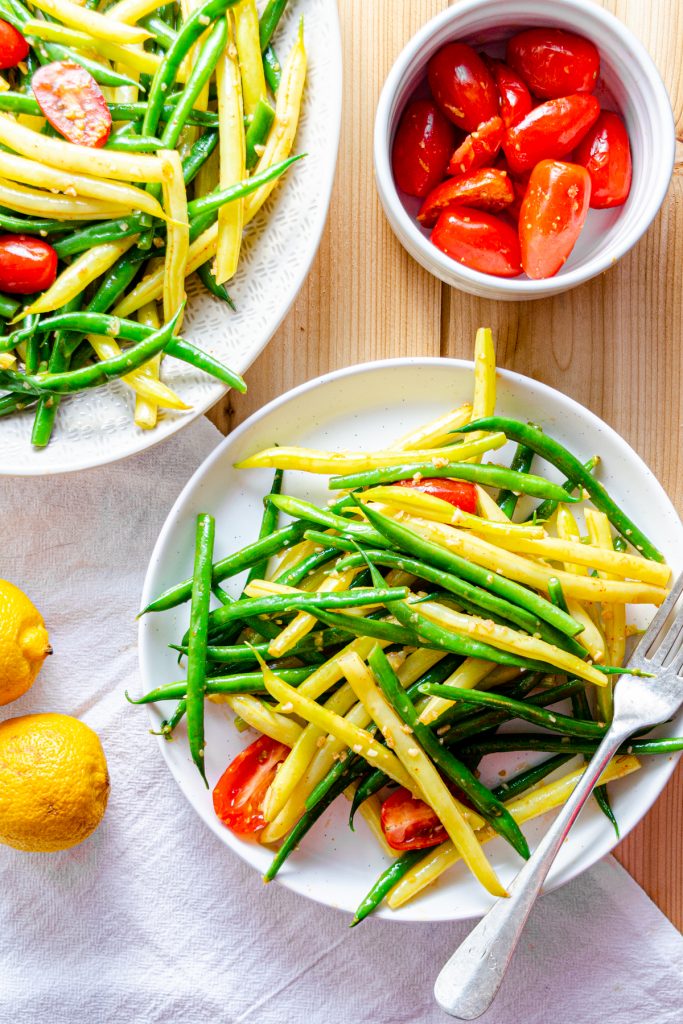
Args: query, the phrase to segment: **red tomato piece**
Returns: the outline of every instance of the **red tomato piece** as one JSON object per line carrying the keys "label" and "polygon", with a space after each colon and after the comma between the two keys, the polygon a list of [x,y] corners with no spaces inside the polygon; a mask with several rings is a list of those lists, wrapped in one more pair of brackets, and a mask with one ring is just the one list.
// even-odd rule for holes
{"label": "red tomato piece", "polygon": [[490,60],[486,62],[491,70],[498,93],[500,115],[506,129],[514,126],[532,110],[532,100],[528,88],[523,80],[514,70],[504,63],[499,61]]}
{"label": "red tomato piece", "polygon": [[0,291],[14,294],[25,295],[43,291],[52,285],[56,277],[57,269],[57,255],[52,246],[39,239],[24,235],[2,235],[0,239]]}
{"label": "red tomato piece", "polygon": [[446,831],[434,812],[424,801],[414,798],[408,790],[401,787],[384,800],[381,809],[381,825],[388,844],[395,850],[410,850],[425,849],[439,844],[448,838]]}
{"label": "red tomato piece", "polygon": [[0,19],[0,69],[6,69],[14,67],[28,56],[29,50],[29,44],[22,34],[8,22]]}
{"label": "red tomato piece", "polygon": [[419,222],[428,227],[433,226],[441,213],[446,210],[458,205],[465,205],[496,212],[507,207],[514,202],[515,194],[512,181],[506,171],[494,168],[484,168],[472,173],[450,178],[438,185],[426,198],[417,216]]}
{"label": "red tomato piece", "polygon": [[266,823],[261,810],[263,800],[279,766],[288,755],[290,748],[266,736],[261,736],[232,760],[213,790],[213,803],[215,812],[221,822],[237,834],[252,834],[264,828]]}
{"label": "red tomato piece", "polygon": [[413,480],[398,481],[396,485],[410,488],[439,498],[468,513],[476,514],[476,489],[473,483],[447,478],[425,478],[417,482]]}
{"label": "red tomato piece", "polygon": [[542,279],[552,277],[562,267],[572,250],[584,224],[590,204],[591,184],[589,173],[579,165],[544,159],[533,169],[520,213],[519,228],[523,268],[531,279]]}
{"label": "red tomato piece", "polygon": [[503,219],[470,207],[463,206],[444,211],[440,216],[431,234],[431,241],[443,252],[457,262],[480,272],[502,277],[516,277],[522,272],[519,239],[514,226]]}
{"label": "red tomato piece", "polygon": [[455,133],[451,123],[433,102],[426,100],[416,100],[408,105],[402,115],[393,145],[392,165],[395,182],[398,188],[409,195],[424,196],[444,178],[455,140]]}
{"label": "red tomato piece", "polygon": [[41,67],[32,75],[31,84],[36,99],[46,119],[63,137],[74,144],[96,148],[104,146],[110,134],[112,121],[110,112],[100,87],[87,70],[74,62],[58,61]]}
{"label": "red tomato piece", "polygon": [[462,174],[491,163],[500,148],[504,132],[504,125],[500,117],[496,116],[480,124],[477,129],[468,135],[452,155],[448,167],[448,174]]}
{"label": "red tomato piece", "polygon": [[592,42],[582,36],[560,29],[538,28],[528,30],[515,35],[508,41],[506,55],[507,63],[520,74],[533,93],[540,98],[547,99],[562,97],[574,93],[590,93],[595,88],[600,70],[600,60],[598,50]]}
{"label": "red tomato piece", "polygon": [[572,157],[576,163],[586,168],[590,176],[592,188],[590,206],[594,208],[608,208],[621,205],[626,201],[630,190],[632,174],[632,165],[629,139],[623,119],[616,113],[609,111],[603,111],[593,126],[582,140]]}
{"label": "red tomato piece", "polygon": [[435,101],[448,119],[467,132],[472,132],[483,122],[497,115],[497,96],[493,78],[479,55],[469,46],[463,43],[452,42],[444,46],[430,59],[428,67],[428,82]]}
{"label": "red tomato piece", "polygon": [[521,122],[506,131],[503,141],[503,149],[512,173],[528,171],[542,159],[560,159],[571,152],[595,123],[600,113],[599,103],[593,95],[576,94],[556,99],[549,100],[534,108]]}

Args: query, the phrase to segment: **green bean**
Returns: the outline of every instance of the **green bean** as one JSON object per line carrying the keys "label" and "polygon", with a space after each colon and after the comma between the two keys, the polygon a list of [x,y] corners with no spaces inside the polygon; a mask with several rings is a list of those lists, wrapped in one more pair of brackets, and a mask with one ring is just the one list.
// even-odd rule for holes
{"label": "green bean", "polygon": [[[0,207],[0,228],[11,233],[37,234],[42,237],[47,235],[63,233],[73,230],[79,229],[89,223],[84,221],[68,221],[70,222],[25,217],[17,215],[3,207]],[[0,295],[0,315],[8,317],[13,314],[3,312],[5,300],[10,301],[8,296]],[[18,301],[14,313],[19,307]]]}
{"label": "green bean", "polygon": [[141,134],[146,135],[156,134],[166,95],[174,83],[181,63],[189,50],[210,24],[223,16],[229,8],[235,4],[236,0],[206,0],[203,4],[194,10],[183,24],[176,38],[171,44],[154,76],[148,95]]}
{"label": "green bean", "polygon": [[[69,49],[57,43],[35,42],[34,49],[41,63],[46,64],[55,61],[72,61],[80,65],[88,71],[98,84],[111,87],[132,86],[139,89],[143,87],[141,83],[94,60],[87,57],[81,52]],[[154,134],[145,132],[144,134]]]}
{"label": "green bean", "polygon": [[[161,136],[161,140],[166,148],[175,148],[183,128],[194,106],[195,101],[212,75],[218,61],[225,48],[228,32],[227,18],[219,16],[201,47],[198,57],[193,61],[192,69],[181,95],[174,108],[173,112],[167,121]],[[209,4],[222,3],[226,9],[232,2],[223,3],[223,0],[209,0]]]}
{"label": "green bean", "polygon": [[5,386],[12,390],[17,390],[38,395],[49,394],[70,394],[80,391],[101,386],[138,368],[159,352],[166,348],[182,311],[181,306],[173,318],[142,341],[116,356],[78,370],[71,370],[60,373],[46,373],[30,376],[11,371],[0,371],[0,386]]}
{"label": "green bean", "polygon": [[155,14],[151,14],[140,20],[141,24],[152,33],[157,43],[165,50],[169,49],[175,42],[177,38],[177,34],[162,18]]}
{"label": "green bean", "polygon": [[229,306],[234,311],[236,311],[236,306],[224,284],[219,284],[216,279],[211,266],[212,261],[208,261],[198,267],[196,271],[198,277],[207,290]]}
{"label": "green bean", "polygon": [[[592,756],[599,746],[599,742],[581,738],[538,733],[506,733],[463,745],[459,750],[460,756],[473,755],[481,757],[491,753],[506,752],[522,750],[527,751],[560,752],[574,755],[581,754]],[[624,742],[616,752],[621,755],[630,754],[637,756],[662,755],[670,755],[683,750],[683,737],[667,738],[635,739]]]}
{"label": "green bean", "polygon": [[[386,699],[406,725],[412,729],[416,740],[440,771],[462,791],[474,807],[495,830],[507,840],[520,855],[526,859],[529,855],[528,845],[517,824],[499,800],[492,796],[490,790],[481,783],[450,750],[441,745],[430,728],[421,722],[412,702],[404,690],[381,648],[375,647],[369,656],[368,662]],[[442,686],[444,684],[422,683],[419,692],[425,692],[425,687]]]}
{"label": "green bean", "polygon": [[[52,394],[40,398],[33,425],[31,440],[32,445],[37,448],[46,447],[50,439],[58,408],[61,400],[58,395]],[[69,370],[70,360],[69,350],[70,338],[69,333],[62,331],[56,331],[54,338],[53,345],[47,368],[49,373],[61,373]],[[62,312],[71,312],[79,309],[82,299],[82,295],[78,295],[63,307]]]}
{"label": "green bean", "polygon": [[232,604],[215,609],[210,616],[210,628],[222,626],[237,618],[267,614],[279,614],[301,609],[312,611],[319,609],[357,607],[405,598],[408,593],[407,588],[397,587],[384,590],[369,588],[332,593],[269,595],[265,597],[240,599]]}
{"label": "green bean", "polygon": [[259,40],[262,53],[266,50],[278,25],[289,0],[268,0],[259,20]]}
{"label": "green bean", "polygon": [[[551,499],[546,499],[533,510],[526,518],[525,522],[532,521],[546,521],[553,515],[558,506],[558,501]],[[583,464],[586,471],[590,473],[596,468],[600,461],[599,456],[594,456]],[[567,478],[560,487],[570,492],[575,490],[578,486]]]}
{"label": "green bean", "polygon": [[391,644],[397,644],[403,646],[422,646],[431,649],[442,649],[424,641],[415,631],[385,620],[377,620],[348,614],[332,613],[323,609],[315,608],[316,618],[333,628],[346,631],[351,635],[385,640]]}
{"label": "green bean", "polygon": [[[458,714],[459,705],[448,709],[432,724],[447,745],[453,745],[473,736],[497,727],[510,719],[508,710],[476,710],[474,704],[464,706]],[[546,688],[535,694],[527,696],[537,683],[533,676],[523,681],[519,681],[508,690],[501,688],[498,692],[509,699],[518,701],[525,697],[525,703],[533,707],[546,707],[570,697],[584,686],[583,681],[571,680]],[[442,731],[441,726],[447,722],[451,723],[448,731]]]}
{"label": "green bean", "polygon": [[547,582],[547,587],[550,599],[556,606],[560,608],[568,614],[569,612],[564,594],[563,588],[560,580],[556,577],[550,577]]}
{"label": "green bean", "polygon": [[37,101],[31,97],[25,94],[12,91],[0,93],[0,110],[15,113],[19,113],[42,117],[44,116],[40,107]]}
{"label": "green bean", "polygon": [[[93,305],[111,304],[120,293],[121,279],[130,276],[132,264],[119,262],[116,271],[104,280],[86,312],[71,314],[59,314],[41,321],[35,329],[40,333],[59,329],[115,336],[144,345],[155,333],[154,329],[137,321],[112,316],[92,310]],[[201,369],[242,393],[247,389],[242,378],[212,356],[180,337],[171,337],[166,342],[165,349],[168,354]],[[23,338],[22,332],[14,332],[15,344]],[[135,351],[129,348],[128,353]]]}
{"label": "green bean", "polygon": [[193,218],[200,214],[214,212],[227,203],[246,196],[255,191],[264,184],[280,176],[294,163],[304,158],[305,154],[296,154],[271,166],[255,175],[227,188],[215,190],[205,196],[195,199],[188,203],[188,217]]}
{"label": "green bean", "polygon": [[177,704],[173,713],[169,718],[162,721],[160,727],[159,731],[149,730],[154,735],[159,735],[163,736],[165,740],[170,741],[172,738],[172,733],[185,715],[187,706],[187,702],[183,697]]}
{"label": "green bean", "polygon": [[340,489],[349,490],[396,482],[400,480],[413,479],[417,474],[424,478],[446,478],[459,479],[494,487],[507,488],[512,491],[569,503],[580,500],[573,497],[562,487],[542,477],[501,466],[487,464],[483,465],[454,462],[436,466],[430,462],[408,462],[403,465],[339,476],[330,477],[329,486],[332,490]]}
{"label": "green bean", "polygon": [[[470,637],[454,633],[434,623],[418,612],[413,605],[403,601],[396,601],[386,598],[385,603],[388,609],[401,625],[417,633],[420,643],[424,646],[430,646],[464,656],[490,660],[496,663],[536,670],[550,668],[536,661],[516,655]],[[375,587],[387,586],[381,575],[366,555]]]}
{"label": "green bean", "polygon": [[[265,659],[269,657],[268,651],[269,643],[247,644],[243,643],[234,645],[222,646],[211,645],[207,647],[207,661],[235,666],[258,664],[257,654]],[[321,654],[329,646],[346,643],[347,639],[344,632],[332,628],[318,633],[308,634],[306,638],[287,652],[286,658],[296,657],[302,660],[311,654]],[[187,654],[187,646],[170,644],[170,648],[182,654]]]}
{"label": "green bean", "polygon": [[[512,460],[510,468],[511,470],[525,474],[529,472],[533,460],[534,454],[533,450],[521,444],[519,444]],[[502,512],[506,515],[508,519],[512,520],[518,501],[518,496],[511,488],[504,488],[499,494],[496,500]],[[561,498],[558,500],[565,500]]]}
{"label": "green bean", "polygon": [[314,788],[305,800],[304,806],[307,811],[313,809],[318,802],[326,795],[329,790],[348,769],[354,756],[347,750],[341,754],[333,766]]}
{"label": "green bean", "polygon": [[350,765],[347,771],[338,778],[333,783],[320,798],[318,802],[304,813],[293,828],[288,834],[264,876],[264,881],[269,882],[275,877],[289,855],[299,844],[305,835],[330,805],[364,769],[364,762],[360,759]]}
{"label": "green bean", "polygon": [[204,702],[206,682],[206,649],[208,642],[209,609],[210,605],[212,556],[215,532],[215,521],[211,515],[202,513],[197,516],[194,569],[190,616],[187,677],[184,692],[178,696],[185,696],[187,703],[186,707],[188,740],[191,755],[208,789],[204,759],[205,736],[204,731]]}
{"label": "green bean", "polygon": [[[186,186],[192,182],[201,167],[212,153],[218,143],[218,131],[207,131],[196,140],[192,146],[189,153],[182,162],[183,174],[183,178]],[[185,123],[190,123],[188,119]]]}
{"label": "green bean", "polygon": [[[380,904],[390,891],[413,866],[432,852],[429,848],[404,852],[380,875],[355,912],[351,927],[359,923],[366,917]],[[569,760],[569,757],[558,756],[523,772],[510,781],[499,786],[491,791],[497,800],[510,799],[539,782]]]}
{"label": "green bean", "polygon": [[278,90],[281,78],[281,65],[274,48],[271,43],[266,49],[263,54],[263,67],[266,81],[273,94],[276,95]]}
{"label": "green bean", "polygon": [[260,98],[254,110],[252,121],[247,130],[245,138],[246,160],[246,169],[251,170],[258,162],[260,155],[256,147],[263,147],[266,141],[275,117],[275,112],[268,102]]}
{"label": "green bean", "polygon": [[6,295],[0,294],[0,316],[4,319],[13,319],[20,307],[20,302]]}
{"label": "green bean", "polygon": [[[131,121],[138,122],[143,120],[147,107],[147,103],[142,102],[138,103],[122,104],[115,103],[109,104],[109,109],[114,122],[125,121]],[[218,116],[215,112],[193,109],[188,116],[186,124],[218,129]],[[161,122],[165,121],[172,116],[175,104],[167,102],[161,107]]]}
{"label": "green bean", "polygon": [[605,727],[593,722],[588,722],[533,706],[528,702],[517,701],[499,694],[467,689],[441,684],[424,684],[420,689],[425,695],[441,697],[450,700],[483,705],[505,711],[509,718],[518,718],[565,735],[587,738],[601,738],[605,733]]}
{"label": "green bean", "polygon": [[141,153],[154,153],[164,147],[163,143],[158,139],[154,137],[145,137],[134,135],[117,135],[110,137],[104,148],[105,150],[124,151],[129,151]]}
{"label": "green bean", "polygon": [[[40,357],[40,338],[35,334],[35,329],[39,320],[39,314],[29,314],[23,318],[22,323],[23,325],[22,332],[26,340],[25,373],[29,375],[35,375],[39,369]],[[27,302],[33,301],[34,296],[27,296]]]}
{"label": "green bean", "polygon": [[336,556],[336,551],[331,548],[324,548],[323,550],[314,552],[284,572],[278,575],[274,578],[274,582],[282,585],[297,586],[321,566],[327,564],[330,560]]}
{"label": "green bean", "polygon": [[[399,569],[436,584],[465,602],[475,615],[481,615],[483,611],[490,617],[498,616],[504,624],[513,623],[532,635],[538,635],[547,642],[569,650],[581,657],[586,656],[584,648],[528,611],[489,592],[466,582],[455,576],[411,557],[379,549],[366,551],[367,555],[374,563]],[[365,555],[357,552],[341,559],[337,565],[338,572],[363,564]]]}
{"label": "green bean", "polygon": [[123,238],[138,233],[140,229],[139,218],[135,213],[112,221],[107,220],[96,222],[83,229],[74,232],[54,243],[53,247],[60,259],[86,251],[96,245],[115,239]]}
{"label": "green bean", "polygon": [[[221,676],[205,677],[203,691],[207,695],[267,693],[262,671]],[[166,684],[136,699],[131,698],[126,691],[125,696],[129,703],[136,705],[143,705],[171,699],[180,699],[186,696],[190,685],[188,671],[188,679]],[[274,674],[290,685],[297,686],[311,675],[315,667],[275,670]]]}
{"label": "green bean", "polygon": [[386,541],[382,546],[389,544],[441,569],[490,591],[523,608],[559,629],[565,635],[574,636],[584,628],[560,609],[524,586],[474,564],[450,551],[421,537],[412,530],[363,504],[363,512],[369,522]]}
{"label": "green bean", "polygon": [[[606,784],[594,787],[593,794],[595,801],[599,808],[612,825],[615,831],[618,840],[620,836],[619,826],[612,809]],[[572,707],[572,712],[575,718],[590,720],[594,720],[585,691],[581,691],[571,696]]]}
{"label": "green bean", "polygon": [[[316,523],[330,529],[341,531],[349,535],[383,547],[390,546],[381,534],[365,524],[349,520],[339,515],[332,509],[318,507],[310,502],[287,495],[281,495],[272,499],[278,508],[290,516]],[[341,507],[345,499],[341,499],[338,506]]]}
{"label": "green bean", "polygon": [[588,492],[595,507],[606,515],[614,527],[622,536],[648,559],[663,563],[664,557],[642,532],[613,500],[603,486],[588,472],[577,458],[557,441],[531,425],[502,417],[493,416],[482,419],[461,428],[464,434],[473,430],[502,431],[511,439],[526,445],[561,471],[578,486],[582,486]]}

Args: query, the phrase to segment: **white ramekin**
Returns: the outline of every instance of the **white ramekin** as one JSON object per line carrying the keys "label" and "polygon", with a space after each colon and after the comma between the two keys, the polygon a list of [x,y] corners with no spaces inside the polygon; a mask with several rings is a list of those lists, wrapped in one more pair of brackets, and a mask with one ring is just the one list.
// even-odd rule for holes
{"label": "white ramekin", "polygon": [[[561,293],[607,270],[639,240],[658,212],[669,186],[674,160],[675,134],[670,102],[659,73],[644,47],[619,20],[589,0],[463,0],[428,22],[406,45],[391,69],[380,96],[375,120],[374,143],[375,175],[380,198],[392,228],[404,247],[422,266],[448,284],[478,296],[506,300],[533,299]],[[560,27],[582,34],[594,42],[601,53],[601,80],[627,123],[633,159],[633,178],[629,198],[622,207],[591,212],[571,257],[554,278],[538,281],[521,278],[503,279],[478,272],[457,264],[435,247],[413,217],[420,203],[404,203],[396,188],[391,168],[391,149],[397,124],[406,103],[424,75],[429,58],[449,40],[462,40],[479,47],[502,41],[524,26]]]}

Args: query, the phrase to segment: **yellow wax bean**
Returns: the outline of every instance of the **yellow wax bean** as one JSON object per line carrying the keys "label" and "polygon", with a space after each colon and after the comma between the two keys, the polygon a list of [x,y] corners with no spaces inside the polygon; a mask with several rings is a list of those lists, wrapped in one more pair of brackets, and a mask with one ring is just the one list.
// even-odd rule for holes
{"label": "yellow wax bean", "polygon": [[[83,30],[92,36],[106,40],[112,40],[112,25],[109,14],[105,15],[82,7],[70,0],[32,0],[32,6],[45,12],[64,24],[74,28]],[[134,43],[143,42],[152,34],[141,26],[122,24],[116,26],[116,38],[123,43]]]}
{"label": "yellow wax bean", "polygon": [[415,449],[427,449],[448,443],[453,440],[453,433],[470,422],[472,415],[472,407],[470,403],[466,403],[456,409],[450,411],[434,420],[415,429],[404,435],[388,447],[392,450],[411,451]]}
{"label": "yellow wax bean", "polygon": [[235,32],[235,41],[239,62],[239,70],[241,78],[241,89],[244,99],[244,113],[248,116],[252,115],[259,100],[266,96],[266,85],[259,36],[259,18],[255,0],[242,0],[234,8]]}
{"label": "yellow wax bean", "polygon": [[[164,264],[163,297],[163,307],[165,320],[170,320],[185,300],[185,279],[189,247],[189,228],[187,206],[187,194],[184,182],[180,154],[175,151],[161,151],[159,155],[164,175],[163,186],[164,200],[169,219],[167,230],[166,252]],[[182,319],[178,319],[176,334],[180,329]]]}
{"label": "yellow wax bean", "polygon": [[32,216],[46,216],[56,220],[98,220],[125,217],[131,212],[131,207],[100,200],[52,194],[23,186],[15,182],[0,178],[0,203],[14,211]]}
{"label": "yellow wax bean", "polygon": [[56,279],[54,283],[33,302],[19,313],[15,320],[34,313],[50,312],[63,306],[82,292],[89,284],[100,276],[114,264],[137,240],[137,236],[131,236],[115,242],[103,243],[79,255]]}
{"label": "yellow wax bean", "polygon": [[[240,67],[234,41],[231,19],[228,15],[229,36],[227,45],[216,67],[216,84],[218,100],[219,130],[219,187],[225,188],[239,183],[246,175],[246,150],[244,124],[243,81],[240,77]],[[218,234],[214,272],[217,283],[221,284],[233,277],[238,265],[244,221],[244,198],[221,206],[218,212]],[[259,63],[262,69],[260,48],[258,49]],[[256,30],[258,39],[258,16]],[[235,9],[235,18],[239,17]],[[236,29],[239,33],[239,21]]]}

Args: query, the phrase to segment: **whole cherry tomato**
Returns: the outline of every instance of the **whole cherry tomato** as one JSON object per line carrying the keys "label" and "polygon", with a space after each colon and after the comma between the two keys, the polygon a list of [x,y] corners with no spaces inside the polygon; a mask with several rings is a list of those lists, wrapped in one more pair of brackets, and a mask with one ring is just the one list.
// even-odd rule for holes
{"label": "whole cherry tomato", "polygon": [[0,20],[0,69],[6,69],[14,67],[28,56],[29,50],[29,44],[22,34],[13,26],[4,20]]}
{"label": "whole cherry tomato", "polygon": [[504,132],[503,120],[497,116],[482,123],[473,132],[468,135],[452,155],[448,167],[448,174],[460,174],[476,169],[492,162],[501,145]]}
{"label": "whole cherry tomato", "polygon": [[524,81],[512,68],[500,61],[488,60],[487,64],[491,70],[498,93],[500,115],[506,129],[512,127],[525,117],[532,108],[532,100],[528,89]]}
{"label": "whole cherry tomato", "polygon": [[388,844],[394,849],[403,851],[425,849],[439,844],[447,838],[447,833],[434,811],[424,801],[414,798],[408,790],[401,787],[384,800],[380,814],[382,829]]}
{"label": "whole cherry tomato", "polygon": [[573,156],[574,161],[586,168],[590,176],[592,188],[590,206],[594,208],[607,208],[624,204],[631,188],[632,165],[629,139],[623,119],[615,112],[603,111],[593,126],[579,144]]}
{"label": "whole cherry tomato", "polygon": [[540,98],[547,99],[556,98],[574,93],[592,92],[596,85],[600,69],[600,60],[598,51],[594,44],[580,35],[560,29],[538,28],[528,30],[515,35],[508,41],[506,55],[507,63],[520,74],[533,93]]}
{"label": "whole cherry tomato", "polygon": [[457,262],[474,270],[500,277],[516,277],[522,272],[519,238],[515,227],[503,219],[470,207],[463,206],[444,211],[440,216],[431,234],[431,241],[443,252]]}
{"label": "whole cherry tomato", "polygon": [[593,126],[600,113],[599,103],[593,95],[575,94],[557,99],[549,100],[533,109],[524,119],[506,132],[503,141],[503,149],[512,173],[518,173],[530,170],[542,159],[561,158],[569,154]]}
{"label": "whole cherry tomato", "polygon": [[251,834],[264,828],[266,823],[262,813],[263,800],[279,766],[288,755],[290,748],[266,736],[261,736],[232,760],[213,790],[213,803],[215,812],[221,822],[237,834]]}
{"label": "whole cherry tomato", "polygon": [[432,101],[426,100],[416,100],[409,104],[403,112],[393,145],[392,164],[394,179],[398,188],[409,195],[424,196],[443,179],[454,144],[455,134],[452,124]]}
{"label": "whole cherry tomato", "polygon": [[584,224],[590,204],[591,184],[589,175],[585,168],[575,164],[543,159],[533,170],[520,212],[519,227],[523,267],[527,275],[534,280],[552,277],[562,267],[572,250]]}
{"label": "whole cherry tomato", "polygon": [[70,61],[58,61],[41,67],[32,75],[31,84],[36,99],[43,113],[49,122],[61,135],[74,144],[96,148],[104,146],[110,134],[112,121],[110,112],[103,94],[95,79],[82,66]]}
{"label": "whole cherry tomato", "polygon": [[39,239],[24,235],[2,235],[0,239],[0,291],[15,294],[25,295],[42,291],[51,286],[56,278],[57,266],[57,255],[52,246]]}
{"label": "whole cherry tomato", "polygon": [[504,209],[514,203],[515,195],[513,183],[506,171],[495,168],[483,168],[468,174],[462,175],[448,179],[436,187],[426,198],[416,218],[425,226],[433,226],[441,213],[457,205],[466,205],[494,212]]}
{"label": "whole cherry tomato", "polygon": [[467,481],[453,480],[449,478],[424,478],[418,482],[411,479],[397,482],[397,486],[405,487],[431,495],[449,503],[455,507],[472,514],[476,514],[476,500],[477,494],[475,485]]}
{"label": "whole cherry tomato", "polygon": [[497,95],[493,78],[479,55],[468,44],[453,42],[442,47],[430,60],[428,66],[428,82],[435,101],[446,116],[459,127],[468,132],[474,131],[481,123],[490,119],[498,114]]}

